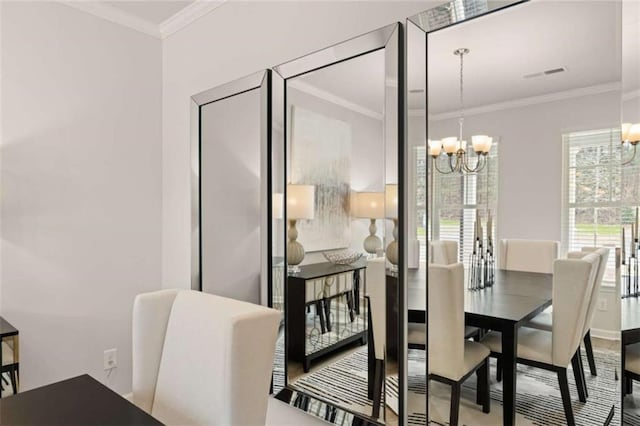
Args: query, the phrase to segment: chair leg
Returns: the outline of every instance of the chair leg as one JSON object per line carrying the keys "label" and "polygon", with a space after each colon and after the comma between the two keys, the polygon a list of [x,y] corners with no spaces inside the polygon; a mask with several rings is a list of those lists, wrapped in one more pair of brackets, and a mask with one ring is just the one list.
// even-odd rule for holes
{"label": "chair leg", "polygon": [[578,359],[580,355],[579,351],[576,351],[571,361],[578,394],[580,402],[586,402],[586,398],[585,385],[583,379],[583,374],[580,363]]}
{"label": "chair leg", "polygon": [[319,316],[321,328],[321,332],[322,334],[326,333],[326,329],[325,318],[324,314],[323,303],[320,299],[315,302],[315,306],[316,314]]}
{"label": "chair leg", "polygon": [[451,385],[451,394],[450,417],[450,426],[458,426],[459,416],[459,409],[461,393],[461,383],[455,383]]}
{"label": "chair leg", "polygon": [[577,350],[578,356],[577,356],[579,363],[579,367],[583,384],[584,384],[585,397],[588,398],[589,396],[587,383],[586,378],[586,376],[584,372],[584,367],[581,352],[581,350],[580,345]]}
{"label": "chair leg", "polygon": [[589,364],[590,372],[592,376],[597,376],[597,372],[595,362],[590,333],[590,329],[586,334],[583,339],[588,362]]}
{"label": "chair leg", "polygon": [[575,421],[571,404],[571,398],[569,388],[566,368],[562,368],[557,371],[557,374],[565,413],[566,421],[568,426],[575,426]]}
{"label": "chair leg", "polygon": [[502,365],[502,360],[500,356],[499,358],[498,356],[497,361],[496,378],[497,382],[501,382],[502,380],[502,374],[503,370]]}
{"label": "chair leg", "polygon": [[333,331],[332,330],[332,327],[330,317],[330,310],[331,300],[330,298],[326,298],[322,300],[324,305],[325,311],[325,317],[326,327],[329,332]]}
{"label": "chair leg", "polygon": [[14,395],[17,394],[17,384],[16,375],[15,366],[10,368],[10,374],[12,385],[12,390]]}
{"label": "chair leg", "polygon": [[489,360],[488,358],[484,360],[484,365],[476,371],[477,375],[477,397],[476,402],[478,405],[482,405],[484,413],[490,413],[490,392],[489,369]]}

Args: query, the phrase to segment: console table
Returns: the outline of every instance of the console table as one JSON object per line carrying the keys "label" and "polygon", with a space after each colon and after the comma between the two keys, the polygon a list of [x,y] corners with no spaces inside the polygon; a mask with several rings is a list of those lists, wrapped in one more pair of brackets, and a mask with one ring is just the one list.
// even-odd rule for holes
{"label": "console table", "polygon": [[[365,311],[360,308],[360,284],[363,280],[366,261],[360,261],[350,265],[338,265],[327,262],[300,266],[300,272],[287,276],[285,297],[286,345],[287,360],[301,362],[305,373],[309,371],[311,361],[330,353],[344,346],[360,340],[363,345],[367,342],[367,327]],[[320,329],[308,321],[307,305],[315,305],[320,321]],[[336,303],[335,320],[331,305],[332,299],[344,297],[348,305],[342,312],[340,306]]]}
{"label": "console table", "polygon": [[[0,317],[0,374],[2,373],[9,372],[12,382],[12,389],[14,394],[16,394],[18,390],[19,360],[19,339],[18,341],[19,332],[16,328],[4,319],[5,318]],[[3,346],[8,345],[2,341],[10,338],[12,339],[12,345],[9,346],[12,358],[12,363],[5,363],[6,360],[3,360]],[[0,390],[0,398],[2,397],[2,393]]]}

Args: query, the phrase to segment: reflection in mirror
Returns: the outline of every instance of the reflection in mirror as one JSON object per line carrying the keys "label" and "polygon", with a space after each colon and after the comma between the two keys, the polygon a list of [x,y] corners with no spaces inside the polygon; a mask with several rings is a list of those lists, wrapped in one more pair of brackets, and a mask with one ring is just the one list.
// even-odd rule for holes
{"label": "reflection in mirror", "polygon": [[621,388],[624,424],[640,424],[640,401],[638,397],[640,390],[640,336],[640,280],[638,270],[639,249],[638,236],[638,208],[640,204],[640,153],[636,153],[638,141],[640,137],[640,4],[636,2],[622,2],[622,142],[622,159],[623,165],[621,169],[623,207],[622,212],[622,229],[623,235],[621,255],[621,288],[622,294],[621,317],[621,359],[622,383]]}
{"label": "reflection in mirror", "polygon": [[[621,243],[620,223],[626,208],[621,186],[620,101],[621,92],[620,37],[621,3],[584,1],[580,3],[542,2],[524,3],[434,32],[426,27],[427,102],[409,98],[410,108],[422,108],[422,113],[409,111],[409,133],[422,131],[426,116],[427,159],[427,221],[429,277],[427,311],[429,354],[429,419],[439,424],[544,424],[555,417],[559,423],[593,425],[620,422],[620,398],[615,391],[620,363],[617,341],[620,310],[620,286],[615,254]],[[583,258],[578,264],[590,272],[569,292],[562,292],[568,278],[553,260],[570,256]],[[472,171],[485,149],[487,139],[472,137],[483,134],[493,138],[482,171]],[[450,172],[466,160],[469,168]],[[466,48],[463,60],[453,53]],[[409,46],[408,55],[423,55]],[[586,258],[593,247],[604,249]]]}
{"label": "reflection in mirror", "polygon": [[[267,303],[267,280],[263,273],[266,263],[262,261],[266,254],[266,235],[261,235],[266,201],[266,151],[268,128],[267,115],[268,71],[263,71],[198,94],[192,97],[193,140],[192,145],[192,239],[192,288],[219,295],[255,303]],[[236,256],[220,256],[220,252],[237,251]],[[242,195],[229,198],[230,193]],[[223,199],[225,208],[219,208]]]}
{"label": "reflection in mirror", "polygon": [[[399,390],[398,361],[400,357],[397,307],[402,265],[400,228],[398,160],[398,60],[399,27],[394,25],[364,36],[360,42],[381,39],[375,48],[358,51],[338,62],[328,61],[323,51],[275,68],[285,75],[285,80],[274,77],[274,89],[281,83],[287,98],[282,100],[283,117],[274,116],[274,133],[281,124],[285,138],[274,137],[274,151],[281,148],[284,155],[273,161],[272,225],[278,248],[274,247],[273,272],[277,266],[282,277],[282,286],[273,285],[273,300],[281,301],[285,314],[283,353],[284,388],[278,397],[326,420],[351,422],[359,418],[376,423],[397,423],[403,397]],[[351,45],[347,42],[326,51],[345,53]],[[315,55],[325,61],[311,67]],[[276,161],[286,175],[277,176]],[[285,146],[275,147],[283,138]],[[288,70],[296,70],[295,75],[288,75]]]}

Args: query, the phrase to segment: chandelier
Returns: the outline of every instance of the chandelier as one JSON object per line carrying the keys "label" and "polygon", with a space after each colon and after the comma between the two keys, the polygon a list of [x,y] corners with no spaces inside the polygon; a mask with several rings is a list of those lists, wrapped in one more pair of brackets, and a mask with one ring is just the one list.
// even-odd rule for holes
{"label": "chandelier", "polygon": [[[476,173],[482,170],[486,166],[487,160],[487,155],[492,147],[493,138],[486,135],[475,135],[471,137],[472,147],[472,151],[476,154],[473,156],[469,153],[467,147],[467,141],[463,139],[464,111],[463,68],[463,56],[469,53],[469,49],[465,48],[458,48],[453,53],[460,58],[460,104],[459,133],[458,137],[448,137],[441,140],[429,140],[429,154],[432,158],[432,163],[437,171],[443,174],[460,173]],[[442,151],[446,154],[448,166],[446,165],[444,171],[438,164]]]}
{"label": "chandelier", "polygon": [[637,146],[640,141],[640,123],[633,124],[631,123],[622,123],[622,133],[621,142],[625,147],[628,143],[633,149],[633,152],[631,157],[627,160],[623,161],[622,165],[626,165],[631,163],[634,159],[636,155]]}

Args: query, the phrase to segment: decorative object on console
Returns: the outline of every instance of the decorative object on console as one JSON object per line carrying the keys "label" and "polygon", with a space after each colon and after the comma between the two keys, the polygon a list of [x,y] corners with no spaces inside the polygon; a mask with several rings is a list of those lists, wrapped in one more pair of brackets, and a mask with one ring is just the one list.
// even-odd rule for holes
{"label": "decorative object on console", "polygon": [[350,250],[346,250],[338,252],[324,252],[323,254],[326,259],[333,264],[342,265],[350,265],[362,258],[363,254]]}
{"label": "decorative object on console", "polygon": [[384,193],[380,192],[357,192],[353,194],[353,217],[370,219],[369,234],[364,240],[363,245],[366,252],[374,256],[382,246],[382,241],[376,234],[377,230],[376,223],[376,219],[384,218],[385,214],[384,207]]}
{"label": "decorative object on console", "polygon": [[305,257],[305,250],[301,243],[297,242],[298,233],[296,226],[297,220],[302,219],[312,220],[315,216],[315,187],[311,185],[295,185],[291,184],[287,186],[287,218],[289,222],[287,250],[287,263],[289,272],[294,273],[299,272],[299,265]]}
{"label": "decorative object on console", "polygon": [[622,126],[621,138],[621,142],[625,147],[628,143],[632,147],[633,151],[632,156],[627,160],[623,161],[622,165],[626,165],[631,163],[634,159],[636,155],[637,147],[638,143],[640,143],[640,123],[623,123]]}
{"label": "decorative object on console", "polygon": [[484,232],[480,218],[479,211],[476,209],[476,221],[474,227],[473,249],[469,262],[469,275],[468,290],[477,290],[492,286],[495,281],[495,263],[493,239],[493,217],[489,209],[486,226],[486,240],[484,237]]}
{"label": "decorative object on console", "polygon": [[[459,133],[458,137],[448,137],[441,140],[429,140],[429,154],[432,158],[432,163],[437,171],[443,174],[458,173],[475,173],[481,171],[485,166],[487,162],[487,155],[491,148],[493,142],[493,138],[486,135],[475,135],[471,137],[472,143],[472,148],[475,153],[477,158],[475,163],[472,167],[467,149],[467,141],[463,139],[464,109],[463,70],[463,56],[469,53],[469,49],[465,48],[458,48],[453,53],[460,58],[460,104]],[[443,149],[448,157],[448,166],[449,170],[443,170],[438,167],[438,159]]]}
{"label": "decorative object on console", "polygon": [[622,298],[629,297],[636,297],[640,296],[640,275],[639,268],[640,244],[638,232],[640,227],[639,214],[639,208],[636,206],[635,215],[635,221],[631,223],[630,248],[627,258],[626,230],[624,224],[622,227],[622,278],[623,282],[622,289]]}
{"label": "decorative object on console", "polygon": [[312,222],[298,224],[298,229],[304,234],[305,246],[308,252],[324,251],[350,247],[351,242],[351,219],[350,208],[351,186],[351,158],[352,154],[351,127],[349,123],[294,105],[292,109],[291,136],[290,183],[314,186],[316,195],[315,217]]}
{"label": "decorative object on console", "polygon": [[397,267],[398,261],[398,200],[398,184],[387,184],[385,187],[385,216],[393,221],[394,226],[393,231],[393,241],[387,246],[386,251],[387,260],[395,267]]}

